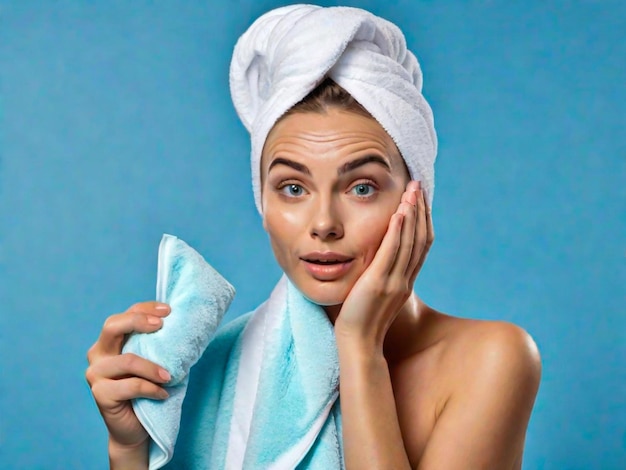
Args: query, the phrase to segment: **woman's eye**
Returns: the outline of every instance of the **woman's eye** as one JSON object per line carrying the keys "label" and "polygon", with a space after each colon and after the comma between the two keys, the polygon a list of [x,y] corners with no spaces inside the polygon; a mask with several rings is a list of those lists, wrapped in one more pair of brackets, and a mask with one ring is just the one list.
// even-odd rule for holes
{"label": "woman's eye", "polygon": [[361,183],[356,185],[352,188],[353,195],[354,194],[361,197],[371,196],[374,193],[375,189],[372,184]]}
{"label": "woman's eye", "polygon": [[281,192],[286,195],[292,197],[296,197],[300,196],[304,194],[304,190],[301,185],[295,184],[288,184],[279,189]]}

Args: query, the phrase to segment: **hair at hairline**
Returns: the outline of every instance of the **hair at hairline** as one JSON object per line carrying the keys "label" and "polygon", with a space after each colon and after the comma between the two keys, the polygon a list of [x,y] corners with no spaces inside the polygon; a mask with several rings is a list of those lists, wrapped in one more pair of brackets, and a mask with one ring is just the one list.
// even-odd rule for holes
{"label": "hair at hairline", "polygon": [[369,118],[374,119],[372,115],[345,90],[330,78],[325,78],[319,85],[304,98],[287,111],[278,121],[280,121],[288,116],[298,113],[326,113],[328,109],[333,107]]}

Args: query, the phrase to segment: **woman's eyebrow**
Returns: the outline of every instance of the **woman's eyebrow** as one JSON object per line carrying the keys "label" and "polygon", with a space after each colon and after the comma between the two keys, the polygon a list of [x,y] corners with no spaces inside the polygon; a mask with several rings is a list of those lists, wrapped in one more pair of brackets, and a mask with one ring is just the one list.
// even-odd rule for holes
{"label": "woman's eyebrow", "polygon": [[346,163],[339,168],[337,172],[340,176],[357,168],[370,163],[376,163],[381,165],[391,172],[391,167],[387,160],[381,156],[377,155],[368,155],[370,156],[361,157]]}
{"label": "woman's eyebrow", "polygon": [[294,169],[295,170],[303,173],[310,176],[311,174],[310,170],[304,165],[294,161],[280,157],[276,157],[270,164],[268,170],[268,174],[271,169],[277,165],[285,165]]}

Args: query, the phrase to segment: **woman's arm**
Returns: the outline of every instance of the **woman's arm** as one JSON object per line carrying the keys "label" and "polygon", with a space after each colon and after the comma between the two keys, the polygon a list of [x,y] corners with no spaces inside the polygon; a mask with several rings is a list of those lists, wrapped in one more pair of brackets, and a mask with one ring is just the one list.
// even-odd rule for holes
{"label": "woman's arm", "polygon": [[[434,237],[430,214],[424,198],[417,195],[419,188],[413,181],[407,188],[397,212],[391,219],[389,228],[373,261],[352,289],[335,323],[340,369],[340,384],[345,460],[347,469],[397,469],[410,468],[410,461],[402,438],[389,370],[383,352],[383,343],[388,330],[408,297]],[[418,466],[421,470],[482,468],[495,469],[511,469],[520,466],[526,428],[536,394],[540,376],[540,364],[536,346],[523,330],[506,323],[487,322],[455,342],[455,350],[448,356],[454,359],[443,365],[454,369],[450,395],[426,445]]]}
{"label": "woman's arm", "polygon": [[335,329],[340,367],[340,385],[343,437],[346,468],[351,469],[409,469],[410,465],[401,434],[389,370],[383,352],[384,339],[390,326],[411,295],[415,279],[424,261],[434,237],[430,215],[424,194],[420,192],[419,183],[413,181],[409,183],[396,212],[391,218],[388,229],[372,262],[353,287],[343,305],[335,323]]}
{"label": "woman's arm", "polygon": [[111,440],[109,442],[109,466],[110,470],[135,470],[148,469],[149,465],[149,461],[148,457],[149,453],[149,439],[147,439],[137,446],[126,447],[120,446]]}
{"label": "woman's arm", "polygon": [[340,385],[342,420],[345,462],[347,469],[410,469],[409,461],[402,437],[387,363],[381,351],[373,351],[365,345],[347,339],[337,339],[340,365]]}

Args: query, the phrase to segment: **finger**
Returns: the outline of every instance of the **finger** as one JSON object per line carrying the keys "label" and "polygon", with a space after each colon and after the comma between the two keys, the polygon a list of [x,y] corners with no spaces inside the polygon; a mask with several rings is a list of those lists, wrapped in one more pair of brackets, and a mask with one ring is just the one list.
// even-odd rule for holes
{"label": "finger", "polygon": [[431,209],[428,203],[425,191],[422,191],[421,204],[420,204],[423,210],[423,217],[421,227],[416,235],[417,241],[421,247],[419,259],[414,267],[410,278],[414,281],[422,267],[425,261],[431,246],[434,239],[434,235],[431,212]]}
{"label": "finger", "polygon": [[432,220],[432,207],[428,204],[427,199],[427,195],[425,195],[427,215],[427,243],[428,247],[432,246],[435,236],[434,232],[434,228]]}
{"label": "finger", "polygon": [[126,312],[132,312],[141,313],[163,317],[167,316],[172,311],[169,305],[165,303],[154,301],[143,302],[137,303],[128,308]]}
{"label": "finger", "polygon": [[423,253],[426,228],[426,213],[423,196],[423,192],[421,191],[415,193],[416,205],[415,209],[416,217],[415,229],[413,235],[414,246],[410,261],[407,267],[406,274],[411,277]]}
{"label": "finger", "polygon": [[399,248],[402,229],[404,222],[404,216],[401,212],[397,211],[391,217],[388,228],[378,249],[368,269],[375,272],[380,275],[388,274],[392,268]]}
{"label": "finger", "polygon": [[415,200],[415,195],[412,190],[406,202],[401,203],[399,208],[404,214],[404,221],[402,229],[400,245],[393,268],[392,267],[391,275],[395,274],[404,277],[407,272],[414,248],[415,236],[416,213]]}
{"label": "finger", "polygon": [[167,383],[171,378],[170,374],[163,368],[157,364],[139,356],[131,353],[121,355],[107,356],[97,361],[87,369],[86,376],[87,381],[90,385],[95,383],[101,379],[115,379],[126,378],[134,376],[149,380],[156,383]]}
{"label": "finger", "polygon": [[153,306],[152,308],[146,303],[137,304],[124,313],[110,316],[105,322],[98,340],[88,352],[88,359],[90,363],[97,357],[104,355],[112,355],[120,353],[126,335],[135,332],[146,333],[156,331],[162,327],[162,318],[169,314],[169,306],[160,303],[163,307]]}
{"label": "finger", "polygon": [[416,199],[413,199],[412,193],[420,191],[421,184],[419,181],[411,180],[407,185],[404,192],[401,197],[401,202],[408,202],[412,204],[415,204]]}
{"label": "finger", "polygon": [[92,393],[100,408],[109,409],[118,405],[122,402],[137,398],[146,398],[162,400],[170,396],[165,389],[159,385],[144,379],[136,377],[124,378],[126,379],[112,380],[110,379],[97,381],[92,388]]}

